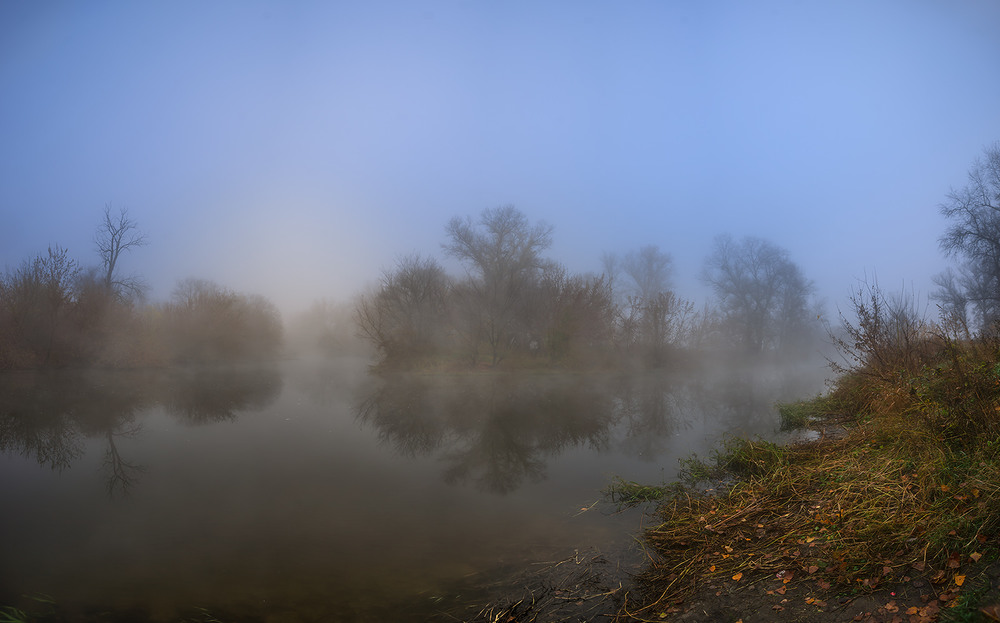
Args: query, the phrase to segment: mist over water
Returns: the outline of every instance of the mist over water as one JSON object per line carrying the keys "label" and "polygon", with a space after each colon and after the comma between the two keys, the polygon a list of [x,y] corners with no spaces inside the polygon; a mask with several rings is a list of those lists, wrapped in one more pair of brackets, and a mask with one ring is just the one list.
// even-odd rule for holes
{"label": "mist over water", "polygon": [[432,598],[484,583],[506,572],[594,547],[610,556],[626,557],[640,525],[637,513],[619,515],[600,492],[615,477],[655,484],[675,478],[679,457],[707,455],[725,433],[779,438],[774,402],[811,396],[823,389],[823,366],[738,368],[705,374],[653,372],[630,375],[570,373],[370,376],[359,358],[321,362],[291,361],[280,364],[182,368],[167,371],[7,373],[0,378],[0,496],[15,513],[0,514],[0,604],[24,604],[26,595],[46,594],[66,613],[129,612],[134,617],[168,621],[202,607],[216,614],[364,620],[423,620],[443,615]]}

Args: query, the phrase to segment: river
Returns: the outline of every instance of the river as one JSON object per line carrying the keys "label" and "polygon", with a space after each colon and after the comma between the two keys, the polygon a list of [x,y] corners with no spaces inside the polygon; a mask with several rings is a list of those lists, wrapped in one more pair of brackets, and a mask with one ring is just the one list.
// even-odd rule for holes
{"label": "river", "polygon": [[478,598],[477,587],[517,570],[589,551],[611,558],[641,559],[634,541],[644,520],[642,513],[619,513],[601,492],[615,477],[653,484],[675,479],[679,459],[695,453],[705,457],[726,433],[779,439],[775,401],[810,397],[822,390],[826,371],[821,364],[781,369],[766,366],[708,375],[649,373],[631,376],[560,373],[371,376],[361,360],[343,359],[319,362],[291,361],[268,365],[163,370],[19,372],[0,374],[0,605],[53,613],[68,619],[145,620],[418,621],[455,620],[455,609]]}

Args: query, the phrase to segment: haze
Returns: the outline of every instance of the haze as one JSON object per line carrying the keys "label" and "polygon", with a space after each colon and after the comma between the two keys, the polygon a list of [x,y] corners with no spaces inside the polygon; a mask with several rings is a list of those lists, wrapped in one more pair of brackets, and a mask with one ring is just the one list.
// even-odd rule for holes
{"label": "haze", "polygon": [[150,242],[121,260],[123,270],[143,275],[155,300],[164,300],[179,279],[197,277],[273,299],[285,312],[302,309],[318,298],[347,299],[372,282],[398,257],[413,251],[440,258],[448,219],[511,203],[531,219],[554,225],[554,243],[548,255],[575,272],[601,272],[600,255],[655,244],[674,258],[673,282],[681,295],[699,302],[706,294],[697,275],[716,235],[761,236],[784,248],[831,303],[842,301],[859,278],[875,275],[885,286],[929,293],[932,276],[947,265],[937,246],[946,224],[936,209],[951,187],[963,185],[970,162],[1000,135],[999,4],[992,2],[758,2],[508,3],[20,2],[0,3],[0,265],[11,267],[57,243],[83,264],[98,264],[92,237],[107,204],[126,208]]}

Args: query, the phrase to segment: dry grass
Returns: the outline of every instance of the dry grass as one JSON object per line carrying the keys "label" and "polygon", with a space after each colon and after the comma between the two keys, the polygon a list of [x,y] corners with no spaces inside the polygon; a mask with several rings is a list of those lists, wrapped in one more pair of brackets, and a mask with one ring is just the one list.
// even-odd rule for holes
{"label": "dry grass", "polygon": [[906,417],[898,415],[858,424],[844,438],[782,448],[765,442],[737,441],[716,461],[740,478],[727,494],[716,497],[689,492],[673,496],[659,507],[660,524],[648,531],[645,538],[658,555],[644,577],[656,592],[642,604],[632,604],[622,613],[638,620],[656,620],[707,580],[724,579],[747,582],[763,575],[815,580],[823,587],[845,590],[871,590],[915,571],[927,573],[942,588],[962,583],[961,565],[984,555],[994,555],[1000,528],[1000,475],[995,458],[979,452],[977,457],[952,449]]}

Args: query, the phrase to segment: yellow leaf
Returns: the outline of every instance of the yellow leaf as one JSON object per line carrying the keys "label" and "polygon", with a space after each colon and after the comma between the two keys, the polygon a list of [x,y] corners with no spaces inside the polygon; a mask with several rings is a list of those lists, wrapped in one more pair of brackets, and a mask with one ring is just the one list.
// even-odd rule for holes
{"label": "yellow leaf", "polygon": [[963,585],[966,578],[966,576],[964,575],[955,575],[954,578],[955,583],[958,587]]}
{"label": "yellow leaf", "polygon": [[743,576],[742,572],[739,572],[732,576],[732,579],[735,581],[739,581]]}
{"label": "yellow leaf", "polygon": [[805,538],[805,542],[807,543],[811,543],[817,539],[818,538],[814,536],[810,536]]}
{"label": "yellow leaf", "polygon": [[710,572],[714,572],[716,570],[716,566],[715,565],[711,565],[709,569]]}

